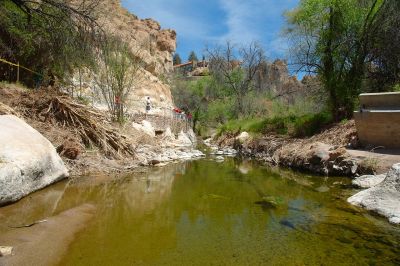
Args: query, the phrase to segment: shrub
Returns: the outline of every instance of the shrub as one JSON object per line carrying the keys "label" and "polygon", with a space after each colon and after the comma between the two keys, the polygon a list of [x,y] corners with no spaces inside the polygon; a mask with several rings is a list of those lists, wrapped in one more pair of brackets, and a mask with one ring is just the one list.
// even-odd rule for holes
{"label": "shrub", "polygon": [[333,121],[331,114],[327,113],[317,113],[319,114],[314,114],[306,115],[299,117],[297,117],[294,121],[293,126],[293,131],[291,135],[295,136],[296,137],[302,137],[311,136],[321,131],[321,129],[329,124]]}
{"label": "shrub", "polygon": [[282,135],[289,135],[295,137],[302,137],[311,136],[322,131],[320,130],[333,121],[332,116],[328,113],[323,112],[323,113],[303,115],[301,116],[290,115],[286,116],[280,116],[269,118],[259,119],[261,118],[252,118],[237,120],[231,120],[219,127],[218,134],[221,134],[227,132],[246,131],[250,133],[260,133],[265,134],[272,133]]}

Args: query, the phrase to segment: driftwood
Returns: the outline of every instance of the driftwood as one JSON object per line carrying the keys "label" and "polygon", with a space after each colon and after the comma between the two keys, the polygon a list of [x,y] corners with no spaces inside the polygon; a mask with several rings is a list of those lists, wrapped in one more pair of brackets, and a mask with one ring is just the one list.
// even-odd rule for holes
{"label": "driftwood", "polygon": [[28,224],[17,226],[8,226],[11,228],[16,228],[14,229],[23,228],[32,227],[34,225],[42,223],[47,222],[47,220],[41,220]]}

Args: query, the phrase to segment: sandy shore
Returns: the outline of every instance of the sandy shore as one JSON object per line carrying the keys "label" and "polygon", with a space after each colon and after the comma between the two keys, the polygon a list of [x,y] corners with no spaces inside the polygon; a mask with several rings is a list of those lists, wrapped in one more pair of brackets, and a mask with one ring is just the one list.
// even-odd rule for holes
{"label": "sandy shore", "polygon": [[13,247],[13,256],[0,257],[0,265],[16,265],[20,266],[25,265],[56,265],[62,257],[73,240],[75,235],[86,227],[92,218],[95,212],[95,206],[89,204],[85,204],[65,211],[56,216],[50,217],[46,219],[48,221],[25,228],[17,228],[0,235],[0,241],[1,245]]}

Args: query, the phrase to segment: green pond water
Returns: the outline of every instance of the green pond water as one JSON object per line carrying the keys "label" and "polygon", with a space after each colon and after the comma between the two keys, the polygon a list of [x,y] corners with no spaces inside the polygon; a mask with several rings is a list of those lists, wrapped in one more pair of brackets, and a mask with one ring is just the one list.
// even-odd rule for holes
{"label": "green pond water", "polygon": [[61,265],[400,265],[400,227],[391,225],[386,220],[349,205],[346,201],[347,197],[357,192],[349,187],[350,180],[343,178],[331,178],[315,177],[280,169],[273,169],[248,161],[229,159],[222,163],[206,159],[174,164],[125,177],[106,178],[99,176],[84,177],[59,183],[37,193],[16,204],[1,224],[0,231],[5,229],[4,225],[43,218],[86,203],[96,204],[97,210],[94,218],[83,232],[78,234],[61,261]]}

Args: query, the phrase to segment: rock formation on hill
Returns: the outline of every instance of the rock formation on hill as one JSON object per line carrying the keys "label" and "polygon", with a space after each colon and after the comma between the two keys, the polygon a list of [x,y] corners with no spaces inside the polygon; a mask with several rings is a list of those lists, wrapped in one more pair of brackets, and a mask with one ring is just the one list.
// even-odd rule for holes
{"label": "rock formation on hill", "polygon": [[[106,33],[114,35],[120,38],[127,43],[134,53],[140,57],[142,63],[142,67],[139,74],[141,82],[139,86],[134,89],[128,104],[131,111],[140,111],[144,109],[145,104],[144,97],[150,96],[155,107],[170,108],[173,106],[173,102],[170,87],[165,83],[165,75],[173,70],[173,61],[172,54],[176,48],[176,32],[173,30],[161,28],[160,24],[152,19],[140,19],[121,6],[120,0],[105,0],[100,2],[97,10],[98,24],[104,29]],[[86,95],[92,86],[93,82],[90,74],[83,77],[84,88]],[[79,77],[75,77],[75,87],[79,87],[80,81]],[[78,3],[83,0],[75,0]],[[138,49],[141,53],[137,53]]]}

